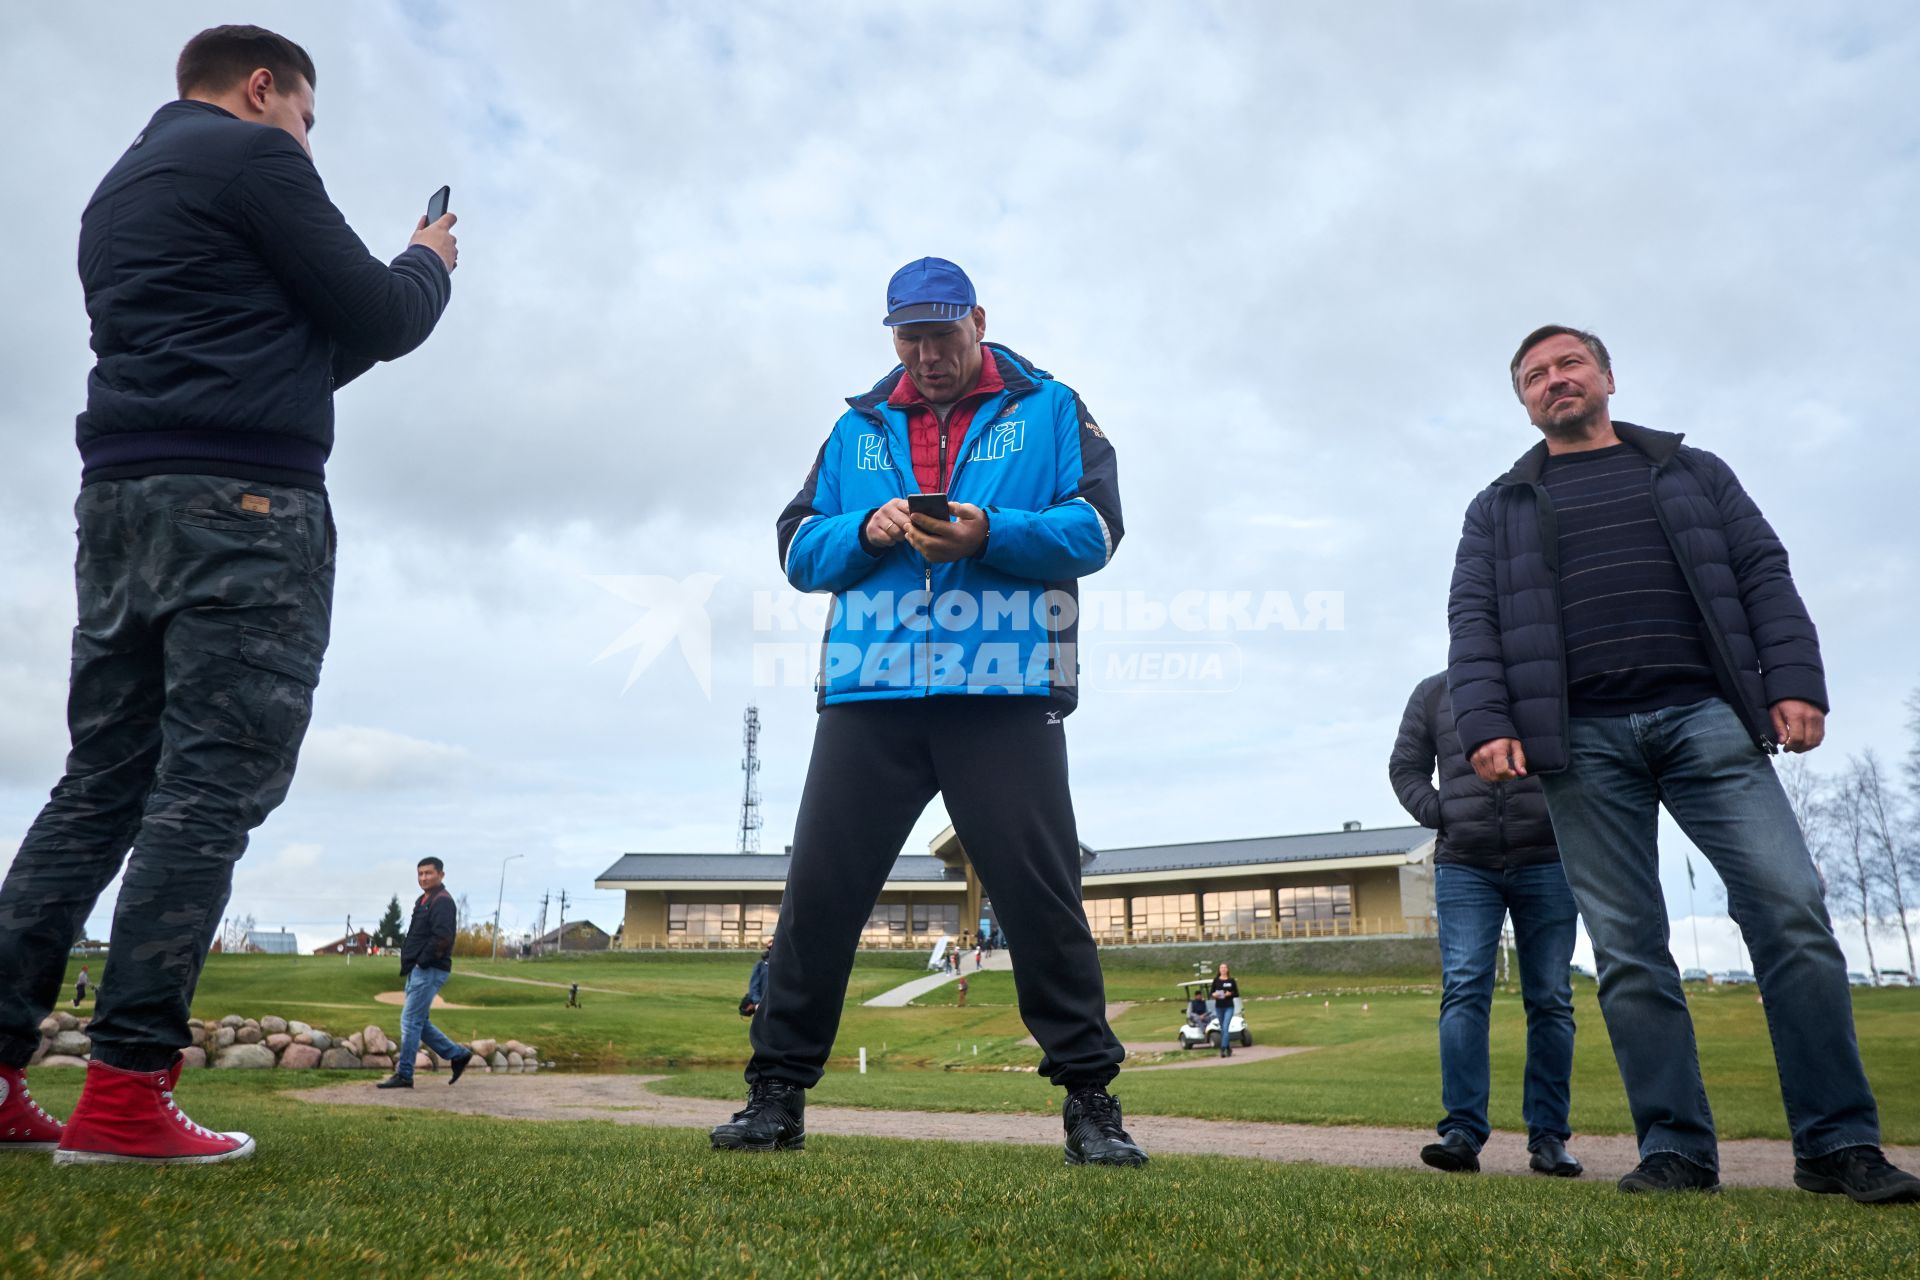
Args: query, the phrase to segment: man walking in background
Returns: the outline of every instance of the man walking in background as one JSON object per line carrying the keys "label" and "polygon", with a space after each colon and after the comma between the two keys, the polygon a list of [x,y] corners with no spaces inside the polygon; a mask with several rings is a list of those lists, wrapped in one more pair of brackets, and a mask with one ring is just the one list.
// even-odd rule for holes
{"label": "man walking in background", "polygon": [[444,864],[438,857],[426,857],[417,865],[417,881],[422,891],[414,907],[401,956],[404,999],[401,1023],[401,1042],[392,1075],[374,1087],[383,1089],[412,1088],[417,1054],[422,1043],[451,1066],[449,1085],[457,1082],[471,1060],[473,1053],[454,1042],[430,1022],[431,1004],[450,977],[457,930],[457,908],[444,883]]}
{"label": "man walking in background", "polygon": [[716,1148],[776,1150],[804,1145],[804,1092],[819,1080],[835,1037],[859,935],[915,821],[937,793],[1019,954],[1015,977],[1020,1014],[1044,1052],[1039,1071],[1067,1091],[1063,1112],[1067,1163],[1142,1165],[1148,1158],[1124,1131],[1119,1103],[1106,1091],[1125,1054],[1107,1024],[1100,961],[1080,903],[1080,854],[1069,789],[1064,721],[1077,701],[1076,580],[1105,566],[1123,534],[1113,449],[1077,394],[1004,346],[983,344],[986,316],[965,273],[952,262],[927,257],[900,269],[888,284],[886,320],[900,364],[851,401],[777,524],[781,564],[794,587],[836,595],[821,675],[821,712],[796,828],[765,1000],[752,1024],[748,1106],[711,1133]]}
{"label": "man walking in background", "polygon": [[1410,698],[1389,760],[1389,776],[1400,803],[1419,824],[1437,830],[1434,894],[1444,975],[1439,1022],[1442,1100],[1447,1112],[1436,1127],[1440,1140],[1424,1147],[1420,1156],[1427,1165],[1450,1172],[1478,1172],[1479,1153],[1491,1134],[1487,1112],[1490,1089],[1489,1028],[1497,952],[1506,918],[1512,919],[1528,1028],[1522,1114],[1527,1126],[1531,1170],[1554,1176],[1577,1177],[1584,1169],[1567,1151],[1574,1030],[1569,972],[1577,929],[1577,909],[1564,875],[1540,783],[1534,778],[1481,781],[1461,750],[1444,671],[1419,682]]}
{"label": "man walking in background", "polygon": [[1538,776],[1544,788],[1568,879],[1596,950],[1601,1005],[1634,1119],[1642,1161],[1619,1185],[1630,1192],[1717,1189],[1717,1146],[1685,997],[1673,959],[1658,870],[1657,815],[1662,804],[1720,873],[1757,973],[1793,1141],[1797,1185],[1873,1203],[1920,1200],[1920,1180],[1892,1166],[1880,1151],[1877,1107],[1858,1055],[1845,967],[1801,830],[1767,754],[1813,750],[1823,740],[1827,698],[1819,644],[1778,538],[1726,463],[1670,434],[1611,419],[1611,356],[1596,335],[1552,324],[1528,334],[1510,363],[1511,385],[1544,438],[1468,507],[1449,598],[1449,683],[1461,746],[1486,782]]}
{"label": "man walking in background", "polygon": [[[333,443],[333,391],[376,363],[405,355],[428,337],[448,300],[456,252],[451,217],[415,227],[410,244],[389,264],[373,258],[328,198],[310,154],[316,68],[298,44],[257,27],[217,27],[194,36],[178,58],[179,100],[160,107],[101,183],[82,216],[78,259],[97,359],[76,429],[84,469],[78,505],[77,602],[68,710],[72,746],[64,776],[20,845],[0,895],[0,1095],[15,1098],[72,945],[100,893],[125,863],[84,1088],[55,1158],[61,1162],[212,1163],[251,1155],[252,1138],[195,1126],[173,1103],[191,998],[249,834],[283,801],[291,782],[329,635],[335,545],[323,472]],[[0,1146],[10,1141],[12,1103],[0,1105]]]}

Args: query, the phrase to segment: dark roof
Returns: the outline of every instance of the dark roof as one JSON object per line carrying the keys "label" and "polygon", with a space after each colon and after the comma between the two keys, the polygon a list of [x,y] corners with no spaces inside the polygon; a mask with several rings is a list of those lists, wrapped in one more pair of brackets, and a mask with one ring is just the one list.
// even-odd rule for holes
{"label": "dark roof", "polygon": [[580,930],[591,930],[595,936],[610,936],[604,931],[585,918],[567,921],[533,940],[537,944],[558,942],[563,927],[570,937]]}
{"label": "dark roof", "polygon": [[[668,853],[627,853],[598,877],[595,885],[608,881],[765,881],[771,884],[785,884],[791,859],[789,855]],[[964,873],[956,867],[951,871],[941,859],[927,854],[901,855],[887,876],[887,880],[937,883],[964,880]]]}
{"label": "dark roof", "polygon": [[1084,866],[1084,873],[1092,876],[1258,864],[1307,862],[1369,856],[1406,854],[1433,838],[1433,830],[1418,826],[1397,827],[1122,848],[1098,851]]}

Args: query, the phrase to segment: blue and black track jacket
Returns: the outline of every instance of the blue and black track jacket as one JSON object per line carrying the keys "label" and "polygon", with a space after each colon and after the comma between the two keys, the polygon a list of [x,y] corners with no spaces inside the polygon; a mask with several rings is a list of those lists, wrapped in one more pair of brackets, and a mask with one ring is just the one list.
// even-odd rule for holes
{"label": "blue and black track jacket", "polygon": [[906,544],[870,551],[861,534],[876,508],[916,491],[905,411],[886,402],[906,371],[898,366],[866,393],[850,398],[799,491],[778,518],[778,550],[787,579],[801,591],[835,593],[819,676],[820,705],[949,694],[1049,697],[1069,707],[1077,700],[1078,579],[1107,565],[1123,534],[1114,449],[1075,391],[1001,345],[989,343],[1006,388],[980,405],[949,481],[949,497],[987,510],[989,541],[972,559],[934,565]]}

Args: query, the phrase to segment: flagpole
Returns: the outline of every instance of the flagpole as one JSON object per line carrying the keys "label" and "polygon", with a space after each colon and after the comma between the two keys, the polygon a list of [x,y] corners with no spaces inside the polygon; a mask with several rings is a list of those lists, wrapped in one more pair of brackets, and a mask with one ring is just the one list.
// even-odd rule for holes
{"label": "flagpole", "polygon": [[1694,907],[1694,874],[1689,855],[1685,859],[1689,882],[1689,911],[1695,954],[1695,969],[1702,969],[1698,931],[1697,913]]}

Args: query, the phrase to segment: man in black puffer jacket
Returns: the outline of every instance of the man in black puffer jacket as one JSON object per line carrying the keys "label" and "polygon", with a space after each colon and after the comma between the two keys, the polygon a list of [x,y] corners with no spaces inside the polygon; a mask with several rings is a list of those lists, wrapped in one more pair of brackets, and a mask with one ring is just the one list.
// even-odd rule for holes
{"label": "man in black puffer jacket", "polygon": [[1420,681],[1409,701],[1389,760],[1389,776],[1401,805],[1421,824],[1437,830],[1434,889],[1444,982],[1439,1023],[1443,1102],[1447,1112],[1436,1127],[1440,1140],[1422,1149],[1424,1163],[1447,1171],[1478,1172],[1480,1151],[1491,1133],[1487,1113],[1490,1082],[1488,1031],[1498,945],[1505,918],[1512,917],[1528,1029],[1523,1105],[1532,1170],[1555,1176],[1579,1176],[1583,1166],[1566,1151],[1574,1034],[1569,968],[1576,934],[1577,910],[1563,871],[1543,793],[1536,779],[1483,782],[1462,753],[1443,672]]}
{"label": "man in black puffer jacket", "polygon": [[1462,748],[1485,781],[1540,777],[1569,880],[1595,948],[1604,1016],[1635,1121],[1641,1164],[1619,1183],[1624,1192],[1717,1189],[1717,1147],[1684,994],[1671,953],[1656,839],[1661,804],[1718,870],[1754,961],[1790,1125],[1799,1187],[1873,1203],[1920,1200],[1920,1180],[1891,1166],[1880,1151],[1877,1109],[1856,1044],[1846,972],[1804,838],[1767,753],[1811,750],[1822,741],[1827,701],[1818,641],[1777,537],[1725,462],[1668,434],[1611,420],[1611,357],[1595,335],[1555,324],[1528,334],[1509,365],[1513,388],[1544,439],[1474,500],[1467,513],[1449,598],[1449,683]]}

